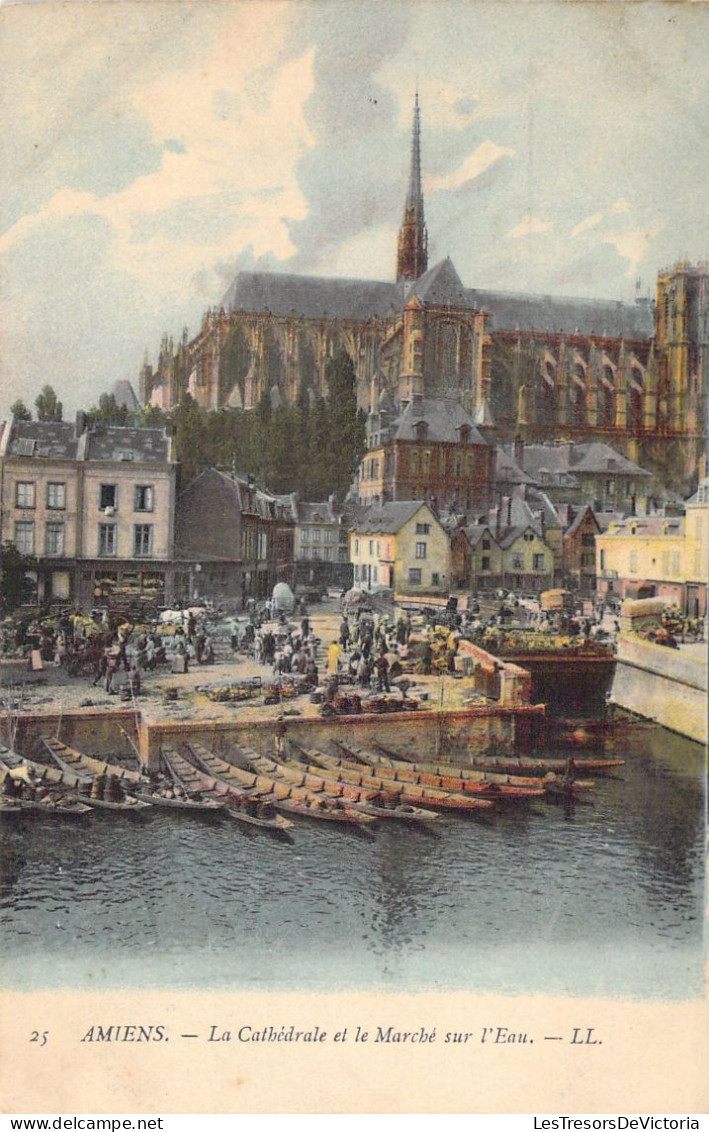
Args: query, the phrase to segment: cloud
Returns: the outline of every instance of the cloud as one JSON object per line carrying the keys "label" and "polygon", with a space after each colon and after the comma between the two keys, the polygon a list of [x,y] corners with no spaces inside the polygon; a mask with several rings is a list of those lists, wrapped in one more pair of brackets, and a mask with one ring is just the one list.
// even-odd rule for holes
{"label": "cloud", "polygon": [[514,149],[500,146],[488,139],[480,145],[452,173],[431,177],[425,181],[425,191],[432,193],[446,191],[455,191],[471,182],[504,157],[512,157],[516,154]]}
{"label": "cloud", "polygon": [[526,237],[532,235],[537,235],[549,233],[553,231],[553,224],[536,217],[527,217],[507,232],[506,236],[510,239],[517,239]]}
{"label": "cloud", "polygon": [[634,277],[637,273],[639,267],[644,260],[652,243],[656,238],[666,227],[664,221],[648,228],[638,228],[610,234],[604,237],[603,243],[613,246],[621,257],[628,261],[627,276]]}

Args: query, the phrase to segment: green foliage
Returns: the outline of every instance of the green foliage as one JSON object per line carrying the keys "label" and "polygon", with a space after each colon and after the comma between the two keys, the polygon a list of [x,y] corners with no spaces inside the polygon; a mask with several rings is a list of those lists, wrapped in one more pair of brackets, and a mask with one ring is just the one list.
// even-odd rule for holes
{"label": "green foliage", "polygon": [[14,420],[17,421],[32,421],[32,415],[22,399],[17,399],[11,407],[10,411]]}
{"label": "green foliage", "polygon": [[0,606],[5,613],[11,612],[22,604],[25,574],[34,564],[34,560],[22,554],[14,544],[7,542],[0,547]]}
{"label": "green foliage", "polygon": [[90,422],[124,427],[134,422],[135,415],[123,404],[118,404],[114,395],[105,393],[100,396],[98,405],[88,411],[87,415]]}
{"label": "green foliage", "polygon": [[61,421],[63,409],[62,404],[57,398],[56,394],[52,387],[47,384],[42,389],[35,401],[38,420],[47,422],[52,421]]}
{"label": "green foliage", "polygon": [[[188,393],[168,417],[162,414],[158,424],[170,419],[175,429],[175,445],[180,467],[180,488],[184,487],[207,466],[225,467],[253,477],[260,484],[278,493],[296,492],[305,500],[325,499],[332,493],[344,498],[364,450],[364,414],[357,410],[354,366],[348,355],[343,351],[331,359],[327,369],[328,399],[311,395],[305,379],[301,382],[295,404],[273,407],[267,393],[253,410],[225,409],[210,411],[201,408]],[[239,355],[242,368],[245,360],[235,339],[233,360]],[[239,380],[238,367],[230,364],[229,379]]]}

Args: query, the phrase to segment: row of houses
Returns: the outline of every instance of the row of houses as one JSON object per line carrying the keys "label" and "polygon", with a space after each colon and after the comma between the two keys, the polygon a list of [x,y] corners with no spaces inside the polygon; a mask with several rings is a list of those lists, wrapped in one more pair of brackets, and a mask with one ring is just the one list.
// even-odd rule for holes
{"label": "row of houses", "polygon": [[644,472],[610,450],[556,451],[543,457],[547,473],[543,489],[531,469],[542,457],[535,449],[497,450],[497,487],[461,511],[452,497],[445,511],[435,498],[353,500],[340,509],[334,499],[306,504],[293,494],[274,495],[232,469],[209,468],[177,495],[177,465],[170,430],[91,424],[81,412],[74,422],[11,421],[0,432],[0,538],[31,559],[26,600],[39,605],[74,604],[83,607],[141,602],[163,605],[198,597],[241,604],[266,599],[276,582],[284,581],[308,594],[355,584],[371,590],[382,585],[407,594],[434,594],[502,588],[531,593],[560,584],[581,592],[625,595],[640,585],[677,596],[687,608],[706,608],[707,502],[702,489],[687,507],[687,517],[638,514],[638,500]]}

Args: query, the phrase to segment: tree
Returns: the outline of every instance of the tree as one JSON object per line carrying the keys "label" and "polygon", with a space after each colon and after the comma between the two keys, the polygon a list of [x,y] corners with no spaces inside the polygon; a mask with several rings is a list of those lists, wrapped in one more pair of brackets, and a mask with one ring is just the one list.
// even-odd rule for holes
{"label": "tree", "polygon": [[62,403],[58,400],[55,392],[51,386],[47,384],[42,389],[35,401],[35,405],[37,412],[37,419],[40,421],[62,421]]}
{"label": "tree", "polygon": [[32,415],[22,399],[17,399],[11,407],[11,412],[12,416],[15,421],[32,421]]}
{"label": "tree", "polygon": [[11,612],[22,603],[25,574],[34,564],[34,560],[22,554],[13,543],[7,542],[0,547],[0,604],[4,612]]}
{"label": "tree", "polygon": [[350,356],[344,349],[340,349],[327,363],[325,375],[328,391],[328,436],[321,439],[328,453],[330,468],[330,491],[342,498],[346,495],[357,467],[363,455],[365,444],[364,417],[357,407],[355,367]]}
{"label": "tree", "polygon": [[125,404],[118,404],[114,394],[103,393],[99,399],[99,404],[88,411],[87,415],[91,422],[125,427],[132,422],[133,415]]}

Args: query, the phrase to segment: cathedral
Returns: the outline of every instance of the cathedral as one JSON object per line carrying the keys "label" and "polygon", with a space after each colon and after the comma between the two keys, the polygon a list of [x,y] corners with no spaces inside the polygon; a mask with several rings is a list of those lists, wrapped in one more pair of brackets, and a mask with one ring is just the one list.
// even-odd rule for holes
{"label": "cathedral", "polygon": [[155,369],[146,362],[140,376],[141,402],[171,409],[187,391],[204,408],[252,408],[266,395],[275,404],[294,401],[300,388],[324,394],[326,363],[343,346],[353,359],[358,379],[358,402],[372,417],[372,431],[377,432],[377,414],[402,409],[420,397],[455,400],[485,436],[500,444],[514,440],[538,444],[602,441],[655,474],[657,483],[686,495],[705,473],[709,371],[709,277],[707,264],[678,263],[658,276],[655,303],[639,298],[633,303],[498,292],[464,286],[450,257],[430,267],[421,175],[421,119],[417,95],[414,107],[409,179],[396,252],[396,280],[343,279],[264,272],[238,272],[219,308],[206,311],[199,333],[191,341],[185,333],[177,345],[165,336]]}

